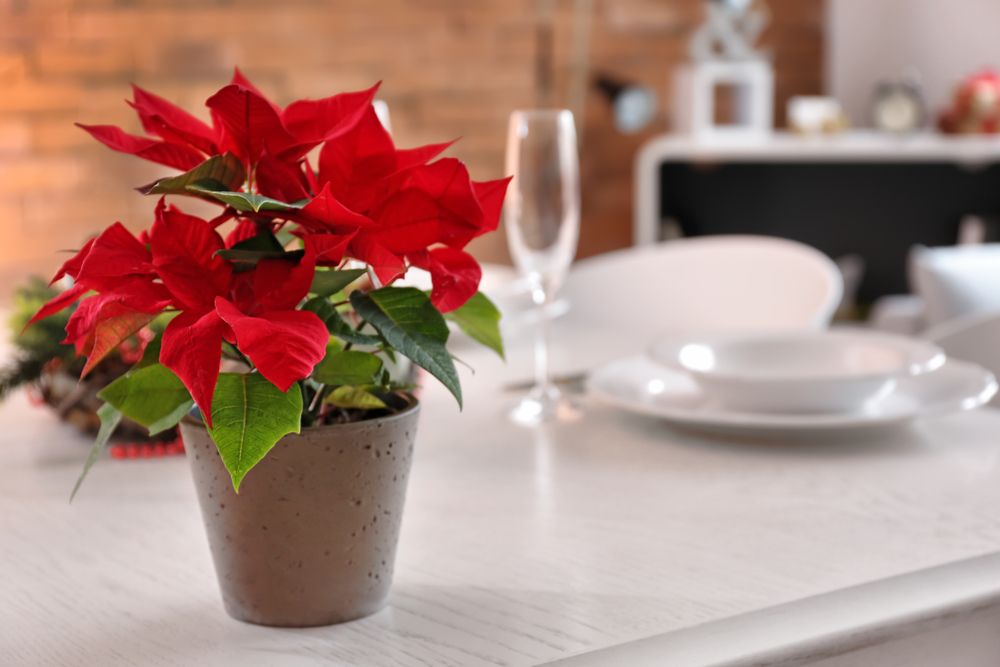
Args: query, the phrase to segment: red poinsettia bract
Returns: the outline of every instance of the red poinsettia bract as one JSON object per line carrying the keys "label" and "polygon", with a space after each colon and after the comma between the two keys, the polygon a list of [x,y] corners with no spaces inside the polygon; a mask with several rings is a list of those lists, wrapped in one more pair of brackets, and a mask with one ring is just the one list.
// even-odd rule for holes
{"label": "red poinsettia bract", "polygon": [[[389,284],[413,265],[430,270],[434,286],[433,302],[443,313],[463,305],[476,291],[481,273],[475,260],[461,250],[475,237],[496,229],[508,179],[473,183],[464,164],[450,157],[427,164],[449,146],[450,142],[399,151],[377,117],[371,102],[377,88],[320,99],[296,101],[283,109],[267,99],[237,70],[231,83],[207,100],[213,122],[211,127],[167,101],[134,86],[133,106],[150,138],[128,135],[115,126],[81,126],[109,147],[187,172],[209,157],[232,151],[254,177],[252,191],[285,203],[310,200],[301,211],[287,213],[256,213],[245,216],[260,221],[284,220],[295,224],[298,235],[319,234],[330,237],[314,241],[327,249],[343,247],[348,257],[368,264],[381,284]],[[321,144],[318,172],[314,173],[304,156]],[[335,266],[342,258],[326,254],[319,259],[321,266]],[[458,252],[442,252],[441,245]]]}
{"label": "red poinsettia bract", "polygon": [[[254,269],[234,274],[232,263],[215,255],[227,246],[206,220],[184,214],[160,200],[147,247],[117,222],[65,264],[58,275],[71,275],[77,283],[37,313],[32,322],[60,309],[88,291],[100,292],[82,300],[67,326],[67,342],[76,345],[78,352],[89,355],[86,371],[161,312],[177,312],[164,331],[159,361],[182,379],[211,426],[211,402],[219,371],[221,346],[224,340],[234,345],[254,363],[259,372],[283,391],[308,374],[323,357],[330,336],[325,325],[314,313],[295,309],[308,292],[313,279],[315,254],[307,242],[305,255],[296,263],[281,259],[261,260]],[[106,323],[115,325],[112,332],[101,332]],[[123,329],[122,320],[134,321],[136,325]],[[106,341],[108,333],[116,337]]]}
{"label": "red poinsettia bract", "polygon": [[[224,342],[233,346],[282,392],[309,375],[325,353],[330,333],[316,314],[299,309],[312,284],[316,267],[341,267],[348,259],[363,262],[376,285],[389,285],[413,266],[429,271],[433,282],[431,301],[442,313],[458,309],[476,293],[482,273],[477,261],[463,249],[475,237],[496,229],[508,179],[474,183],[462,161],[438,157],[449,142],[400,151],[379,121],[370,102],[378,88],[292,103],[283,109],[266,98],[237,70],[232,82],[207,99],[211,125],[135,85],[132,102],[147,136],[131,135],[114,126],[81,126],[109,147],[183,171],[196,170],[208,160],[236,160],[248,177],[225,192],[210,189],[170,191],[216,201],[226,209],[211,222],[186,214],[161,199],[151,229],[137,238],[116,222],[67,261],[54,280],[68,274],[75,285],[42,308],[35,321],[81,300],[67,327],[67,341],[88,358],[86,372],[130,336],[163,312],[176,312],[163,333],[160,361],[182,380],[208,421]],[[273,239],[282,228],[292,232],[301,251],[248,263],[225,260],[218,252],[259,237]],[[235,218],[235,228],[224,240],[216,230],[219,224]],[[240,196],[247,201],[267,198],[268,206],[239,206]],[[305,156],[319,146],[316,171]]]}

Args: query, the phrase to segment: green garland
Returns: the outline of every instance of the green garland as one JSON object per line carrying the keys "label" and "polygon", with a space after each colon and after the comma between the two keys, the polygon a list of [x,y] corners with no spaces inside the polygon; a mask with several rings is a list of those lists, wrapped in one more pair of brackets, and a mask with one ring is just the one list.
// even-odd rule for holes
{"label": "green garland", "polygon": [[84,360],[77,360],[72,346],[62,344],[65,334],[65,327],[73,311],[67,310],[33,324],[25,330],[25,325],[39,308],[57,295],[58,291],[47,286],[42,278],[30,277],[27,284],[16,289],[13,297],[15,308],[9,320],[9,324],[18,353],[8,365],[0,369],[0,402],[18,388],[37,382],[42,375],[47,364],[56,358],[62,360],[67,371],[79,373]]}

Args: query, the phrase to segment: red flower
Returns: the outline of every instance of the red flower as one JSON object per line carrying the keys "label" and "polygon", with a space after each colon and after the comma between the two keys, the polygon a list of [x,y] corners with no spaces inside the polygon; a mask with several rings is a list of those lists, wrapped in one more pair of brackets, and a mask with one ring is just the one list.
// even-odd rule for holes
{"label": "red flower", "polygon": [[[409,150],[397,150],[370,103],[378,85],[369,90],[295,102],[283,109],[266,99],[237,69],[232,81],[207,100],[213,123],[207,124],[163,99],[134,86],[133,106],[148,137],[130,135],[113,126],[81,126],[109,147],[188,172],[209,158],[230,152],[240,159],[250,177],[242,192],[287,203],[238,208],[241,198],[225,193],[225,211],[210,222],[184,213],[160,200],[151,230],[137,238],[116,222],[64,264],[54,280],[70,275],[75,285],[45,305],[32,322],[82,300],[67,325],[67,340],[89,358],[85,371],[164,311],[177,313],[164,330],[159,361],[182,380],[210,425],[212,402],[224,341],[234,346],[262,375],[283,391],[309,375],[325,355],[330,332],[316,314],[298,308],[310,290],[316,266],[337,267],[347,258],[365,262],[376,281],[386,286],[414,266],[430,271],[433,283],[431,301],[442,312],[457,309],[476,293],[482,272],[476,260],[462,250],[474,237],[496,229],[508,178],[482,183],[472,181],[464,164],[453,158],[436,159],[450,144],[437,144]],[[259,236],[275,243],[271,234],[287,225],[305,248],[282,259],[230,262],[218,253]],[[235,217],[236,227],[224,241],[215,228]],[[320,145],[318,171],[314,172],[304,156]]]}
{"label": "red flower", "polygon": [[[372,107],[368,107],[361,121],[348,131],[325,143],[320,155],[317,185],[323,189],[293,220],[312,233],[354,234],[346,249],[348,256],[368,264],[382,284],[388,284],[406,272],[407,263],[427,269],[427,252],[436,245],[443,244],[457,251],[477,236],[496,229],[508,179],[479,183],[472,181],[464,164],[451,157],[426,164],[451,144],[438,144],[411,150],[397,150],[388,134],[378,120]],[[443,313],[461,307],[477,290],[481,271],[468,269],[475,260],[461,252],[464,271],[460,281],[439,262],[434,264],[432,301]],[[460,255],[448,254],[450,265],[454,266]]]}
{"label": "red flower", "polygon": [[231,151],[248,166],[258,163],[265,151],[290,168],[296,166],[308,152],[320,144],[341,134],[359,121],[377,90],[378,85],[366,91],[347,93],[315,101],[307,100],[293,103],[283,111],[263,95],[237,68],[231,83],[212,96],[205,104],[211,109],[212,127],[206,124],[173,104],[134,85],[132,106],[139,116],[145,131],[159,140],[131,135],[114,126],[80,126],[110,148],[185,171],[190,170],[209,157]]}
{"label": "red flower", "polygon": [[250,271],[234,275],[231,263],[215,254],[227,246],[206,221],[166,206],[161,198],[150,237],[153,263],[160,278],[174,296],[181,314],[171,321],[164,332],[160,360],[184,382],[211,425],[211,402],[218,376],[222,340],[235,344],[266,378],[285,391],[296,381],[307,376],[324,355],[329,335],[323,322],[312,312],[295,310],[309,291],[315,268],[315,253],[308,250],[297,264],[282,259],[262,260]]}
{"label": "red flower", "polygon": [[227,246],[207,221],[166,206],[161,198],[147,248],[118,222],[90,243],[64,265],[57,276],[70,275],[77,283],[39,310],[32,322],[69,306],[88,291],[99,292],[83,300],[68,322],[66,343],[74,343],[79,354],[89,355],[84,373],[120,343],[164,311],[179,311],[164,331],[160,361],[180,377],[211,424],[212,397],[219,372],[222,341],[227,340],[246,354],[262,375],[286,392],[295,381],[307,376],[324,355],[329,335],[323,322],[312,312],[295,310],[311,286],[316,258],[312,241],[298,263],[280,259],[260,261],[252,270],[235,275],[232,263],[215,255]]}
{"label": "red flower", "polygon": [[423,250],[408,254],[411,264],[431,273],[433,285],[431,296],[432,301],[441,312],[449,312],[461,306],[476,293],[482,274],[481,268],[472,256],[462,251],[446,247],[439,247],[429,251]]}
{"label": "red flower", "polygon": [[[160,140],[131,136],[112,126],[84,127],[110,147],[187,171],[208,157],[231,151],[253,172],[256,193],[287,203],[310,200],[301,211],[242,214],[259,222],[288,220],[298,225],[297,235],[334,235],[334,239],[313,241],[344,254],[322,253],[320,264],[334,267],[346,256],[368,264],[380,284],[387,285],[404,274],[410,264],[423,267],[425,253],[440,243],[459,251],[474,237],[496,229],[508,178],[479,184],[471,180],[463,163],[450,157],[427,164],[452,144],[445,143],[398,151],[369,103],[377,88],[320,99],[294,102],[283,110],[268,99],[236,69],[232,82],[206,101],[214,121],[211,127],[161,98],[134,86],[134,106],[147,133]],[[444,312],[461,306],[478,289],[478,280],[452,280],[439,265],[432,273],[435,287],[432,300]],[[303,157],[322,143],[317,174]],[[218,222],[230,218],[228,211]]]}

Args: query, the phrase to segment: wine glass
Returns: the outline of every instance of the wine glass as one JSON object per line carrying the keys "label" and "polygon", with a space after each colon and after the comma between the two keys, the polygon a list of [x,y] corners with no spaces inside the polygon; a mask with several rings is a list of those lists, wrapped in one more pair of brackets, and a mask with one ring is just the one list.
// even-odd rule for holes
{"label": "wine glass", "polygon": [[572,112],[565,110],[515,110],[510,117],[506,155],[506,172],[513,175],[508,191],[505,221],[511,255],[518,269],[531,285],[531,296],[540,314],[535,346],[535,385],[510,414],[512,419],[525,425],[574,418],[576,412],[551,380],[548,361],[551,305],[555,294],[562,284],[576,252],[580,220],[580,192],[576,134]]}

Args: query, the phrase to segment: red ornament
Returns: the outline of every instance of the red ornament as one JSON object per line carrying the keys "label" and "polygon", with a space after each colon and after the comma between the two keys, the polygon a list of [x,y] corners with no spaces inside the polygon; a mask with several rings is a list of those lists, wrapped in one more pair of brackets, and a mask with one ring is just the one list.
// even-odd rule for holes
{"label": "red ornament", "polygon": [[986,69],[962,81],[956,90],[952,105],[939,117],[939,127],[943,132],[967,134],[1000,132],[1000,74],[990,69]]}

